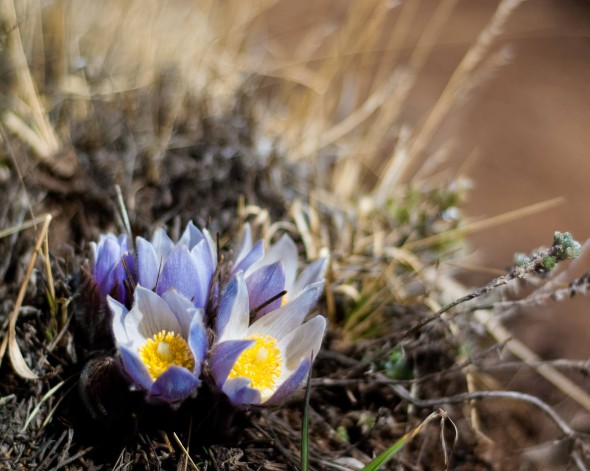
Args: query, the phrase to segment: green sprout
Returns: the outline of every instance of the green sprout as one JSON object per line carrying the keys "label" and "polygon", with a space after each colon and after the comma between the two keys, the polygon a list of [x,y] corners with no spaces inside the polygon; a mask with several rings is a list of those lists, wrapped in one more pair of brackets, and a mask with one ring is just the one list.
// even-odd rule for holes
{"label": "green sprout", "polygon": [[565,260],[578,258],[581,254],[581,244],[574,239],[573,238],[570,232],[566,232],[562,233],[557,231],[554,234],[552,249],[554,250],[555,257],[559,260]]}

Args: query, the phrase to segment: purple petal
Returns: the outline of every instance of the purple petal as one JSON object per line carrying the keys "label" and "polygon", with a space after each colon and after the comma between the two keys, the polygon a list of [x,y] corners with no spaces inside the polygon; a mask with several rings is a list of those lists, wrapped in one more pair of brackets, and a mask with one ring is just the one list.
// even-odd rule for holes
{"label": "purple petal", "polygon": [[117,263],[111,272],[109,276],[113,283],[111,291],[116,298],[117,299],[126,304],[127,298],[127,289],[124,282],[128,277],[127,270],[131,271],[131,267],[128,266],[126,270],[123,260],[128,261],[126,260],[133,257],[125,256]]}
{"label": "purple petal", "polygon": [[293,287],[295,280],[297,269],[297,248],[295,244],[289,236],[285,234],[278,242],[271,246],[263,258],[252,265],[246,274],[247,277],[254,271],[263,266],[271,264],[276,262],[282,260],[284,264],[285,282],[286,289],[290,291]]}
{"label": "purple petal", "polygon": [[255,321],[249,328],[246,337],[256,334],[269,335],[279,340],[284,337],[300,325],[302,324],[310,309],[314,306],[322,292],[324,283],[319,282],[307,286],[299,296],[294,300],[286,304],[282,307],[274,311],[269,313]]}
{"label": "purple petal", "polygon": [[251,404],[255,405],[260,404],[261,400],[260,391],[250,387],[251,380],[249,379],[241,377],[233,378],[225,382],[222,389],[233,404],[240,405],[247,405]]}
{"label": "purple petal", "polygon": [[93,272],[96,283],[100,293],[104,296],[110,294],[114,287],[115,283],[115,279],[112,275],[114,267],[120,260],[122,256],[120,244],[112,234],[108,235],[98,245],[96,252],[96,258]]}
{"label": "purple petal", "polygon": [[243,234],[238,247],[235,248],[234,266],[240,263],[245,256],[251,252],[252,248],[252,234],[251,227],[247,222],[243,227]]}
{"label": "purple petal", "polygon": [[[251,309],[255,309],[285,289],[285,275],[282,260],[269,265],[265,266],[257,270],[246,278],[246,283],[249,295],[249,304]],[[259,318],[263,316],[267,313],[279,308],[281,305],[282,298],[278,298],[270,304],[259,310],[256,317]]]}
{"label": "purple petal", "polygon": [[142,237],[137,237],[136,241],[137,261],[138,269],[137,278],[140,285],[152,290],[154,289],[158,280],[159,269],[164,260],[158,260],[158,258],[154,246]]}
{"label": "purple petal", "polygon": [[165,370],[154,382],[149,391],[150,396],[169,402],[174,402],[184,399],[197,389],[200,383],[199,379],[187,369],[176,365],[172,365]]}
{"label": "purple petal", "polygon": [[196,268],[193,280],[195,296],[194,303],[196,307],[205,307],[207,303],[212,280],[215,270],[215,266],[211,257],[211,254],[206,240],[203,240],[191,249],[190,255],[192,259],[193,266]]}
{"label": "purple petal", "polygon": [[236,273],[241,270],[241,271],[245,271],[264,256],[264,244],[260,239],[254,246],[236,266],[232,269],[232,273]]}
{"label": "purple petal", "polygon": [[158,295],[171,289],[176,289],[183,295],[194,302],[197,292],[197,281],[199,277],[199,272],[195,266],[188,250],[185,246],[177,246],[172,252],[164,264],[158,284],[157,289]]}
{"label": "purple petal", "polygon": [[293,299],[308,285],[319,281],[326,277],[325,275],[328,264],[328,258],[320,258],[306,267],[297,279],[293,287],[292,293],[288,293],[289,299]]}
{"label": "purple petal", "polygon": [[216,320],[216,333],[218,337],[218,341],[239,339],[243,338],[248,328],[249,322],[249,314],[250,310],[249,306],[248,293],[242,272],[239,272],[235,277],[231,279],[220,299],[220,303]]}
{"label": "purple petal", "polygon": [[134,382],[145,389],[149,390],[152,385],[153,381],[144,364],[136,353],[131,349],[123,345],[118,345],[123,363],[124,369]]}
{"label": "purple petal", "polygon": [[192,318],[188,339],[189,346],[193,354],[195,361],[195,369],[194,373],[198,375],[201,369],[201,365],[206,355],[208,343],[207,340],[207,332],[203,322],[203,312],[194,308],[190,311],[193,317]]}
{"label": "purple petal", "polygon": [[248,237],[250,240],[246,241],[242,240],[242,244],[236,257],[232,269],[232,273],[236,273],[241,270],[246,271],[254,263],[261,259],[264,255],[264,244],[260,239],[252,248],[252,238],[250,234],[250,225],[246,226],[247,230],[244,231],[244,237]]}
{"label": "purple petal", "polygon": [[303,358],[298,367],[279,387],[275,392],[264,404],[269,406],[278,405],[284,402],[291,394],[297,390],[305,379],[309,372],[311,364],[311,360],[308,358]]}
{"label": "purple petal", "polygon": [[204,239],[202,232],[194,225],[192,221],[189,221],[183,234],[179,241],[180,244],[186,245],[189,251],[196,245]]}
{"label": "purple petal", "polygon": [[248,348],[254,344],[254,340],[229,340],[216,345],[212,350],[210,364],[211,371],[217,386],[221,389],[239,356]]}

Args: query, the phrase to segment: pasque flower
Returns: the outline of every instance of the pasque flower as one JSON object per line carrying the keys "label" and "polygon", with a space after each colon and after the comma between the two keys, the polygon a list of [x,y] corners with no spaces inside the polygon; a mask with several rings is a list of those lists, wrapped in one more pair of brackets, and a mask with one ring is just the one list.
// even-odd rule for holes
{"label": "pasque flower", "polygon": [[202,308],[206,307],[216,266],[217,259],[215,246],[207,230],[200,231],[190,221],[180,239],[175,245],[162,228],[156,229],[151,243],[141,237],[137,237],[136,241],[137,261],[137,281],[139,285],[161,294],[173,288],[192,301],[195,307]]}
{"label": "pasque flower", "polygon": [[298,254],[297,247],[291,238],[286,234],[265,252],[263,242],[259,241],[253,245],[250,225],[245,225],[243,236],[232,267],[232,275],[241,270],[244,271],[244,277],[248,290],[251,309],[255,309],[285,289],[286,294],[282,297],[256,311],[256,318],[260,317],[269,312],[294,299],[309,285],[324,279],[328,261],[328,257],[323,257],[308,265],[297,277]]}
{"label": "pasque flower", "polygon": [[267,313],[250,324],[250,295],[243,272],[239,270],[228,284],[221,296],[215,326],[217,339],[210,356],[210,367],[216,386],[225,393],[233,404],[274,405],[282,403],[298,388],[310,370],[311,364],[320,347],[326,324],[325,318],[319,315],[304,323],[309,311],[315,304],[323,289],[323,281],[312,283],[305,287],[296,298],[279,308]]}
{"label": "pasque flower", "polygon": [[180,240],[175,244],[162,228],[156,229],[151,242],[141,237],[136,238],[135,255],[129,249],[126,235],[116,236],[112,234],[101,235],[98,244],[91,243],[92,253],[92,274],[103,299],[108,295],[125,304],[127,300],[127,287],[133,288],[137,284],[161,294],[173,288],[192,301],[195,307],[204,308],[207,303],[217,259],[215,246],[207,230],[201,231],[189,222]]}
{"label": "pasque flower", "polygon": [[167,402],[181,401],[193,393],[200,384],[199,378],[203,361],[207,350],[207,337],[203,319],[203,311],[194,307],[192,302],[174,289],[167,290],[160,295],[139,285],[135,288],[132,308],[128,310],[125,306],[111,297],[107,299],[112,315],[112,328],[116,344],[121,356],[123,369],[135,385],[147,391],[149,398]]}

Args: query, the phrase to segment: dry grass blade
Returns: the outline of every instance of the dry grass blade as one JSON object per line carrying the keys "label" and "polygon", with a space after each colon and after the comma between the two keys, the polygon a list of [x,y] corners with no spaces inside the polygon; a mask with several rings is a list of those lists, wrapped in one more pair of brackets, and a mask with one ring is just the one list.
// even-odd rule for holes
{"label": "dry grass blade", "polygon": [[565,202],[565,198],[561,197],[557,197],[549,200],[537,203],[482,220],[467,224],[455,229],[444,232],[428,237],[414,241],[410,241],[404,245],[404,249],[413,250],[423,248],[446,239],[453,238],[459,236],[464,236],[488,229],[495,226],[518,220],[524,217],[529,216],[559,206]]}
{"label": "dry grass blade", "polygon": [[5,229],[0,231],[0,238],[4,238],[21,231],[32,227],[36,227],[37,225],[45,220],[46,216],[45,215],[39,216],[29,220],[25,221],[18,225],[10,228]]}
{"label": "dry grass blade", "polygon": [[173,436],[175,440],[183,452],[187,459],[187,462],[189,462],[194,470],[199,471],[199,468],[195,463],[188,452],[188,451],[179,438],[175,432],[174,431]]}
{"label": "dry grass blade", "polygon": [[503,27],[513,12],[524,0],[502,0],[498,6],[492,18],[488,24],[482,31],[477,40],[469,50],[453,74],[438,100],[432,109],[426,121],[415,138],[409,152],[411,162],[419,164],[418,160],[424,152],[455,102],[460,93],[465,87],[473,72],[481,62],[495,38],[501,33]]}
{"label": "dry grass blade", "polygon": [[27,418],[21,430],[21,433],[24,433],[33,419],[38,413],[40,411],[41,407],[45,401],[51,397],[65,382],[61,381],[47,392],[36,405]]}
{"label": "dry grass blade", "polygon": [[54,154],[59,150],[59,141],[55,132],[48,119],[39,97],[31,74],[23,47],[19,25],[13,0],[1,0],[0,17],[10,28],[7,33],[6,48],[6,57],[10,62],[16,73],[16,85],[19,97],[28,107],[28,115],[26,120],[31,122],[30,126],[26,124],[24,119],[13,114],[4,115],[3,120],[9,129],[30,145],[40,159],[48,163],[52,163]]}
{"label": "dry grass blade", "polygon": [[[46,238],[49,226],[52,219],[52,215],[46,214],[43,225],[40,230],[36,244],[30,260],[13,309],[10,315],[9,320],[7,342],[9,357],[16,373],[20,376],[26,379],[35,380],[39,378],[27,365],[21,352],[16,339],[16,323],[29,281],[39,253]],[[6,346],[1,350],[0,360],[2,359]]]}

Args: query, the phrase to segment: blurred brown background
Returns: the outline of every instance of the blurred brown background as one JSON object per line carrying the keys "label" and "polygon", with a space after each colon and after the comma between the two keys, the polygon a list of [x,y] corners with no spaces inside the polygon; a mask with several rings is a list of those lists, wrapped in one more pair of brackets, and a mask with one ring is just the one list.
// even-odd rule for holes
{"label": "blurred brown background", "polygon": [[[556,197],[564,197],[563,203],[556,207],[475,233],[469,238],[472,256],[468,263],[480,266],[481,270],[468,271],[464,279],[470,284],[482,284],[496,275],[492,269],[503,270],[510,266],[515,252],[530,252],[540,246],[550,244],[554,230],[569,231],[582,243],[590,236],[590,219],[587,208],[590,197],[590,8],[590,2],[579,0],[530,0],[524,2],[512,15],[491,51],[503,51],[507,63],[495,69],[471,91],[461,107],[455,110],[441,128],[431,146],[430,152],[451,140],[456,146],[451,153],[450,167],[461,167],[474,183],[466,207],[467,214],[475,218],[491,217]],[[404,119],[411,125],[421,124],[461,59],[498,6],[498,0],[466,0],[458,2],[403,110]],[[564,357],[583,359],[590,357],[590,299],[574,299],[540,308],[526,309],[516,315],[512,328],[516,335],[546,359]],[[308,28],[324,22],[326,30],[338,27],[350,4],[346,2],[303,2],[281,1],[270,11],[265,23],[275,55],[288,57]],[[401,51],[401,61],[410,54],[433,10],[438,5],[437,0],[423,0],[407,40],[407,50]],[[373,73],[377,62],[388,60],[387,53],[366,61],[367,74]],[[575,273],[579,275],[590,267],[590,258],[581,262]]]}

